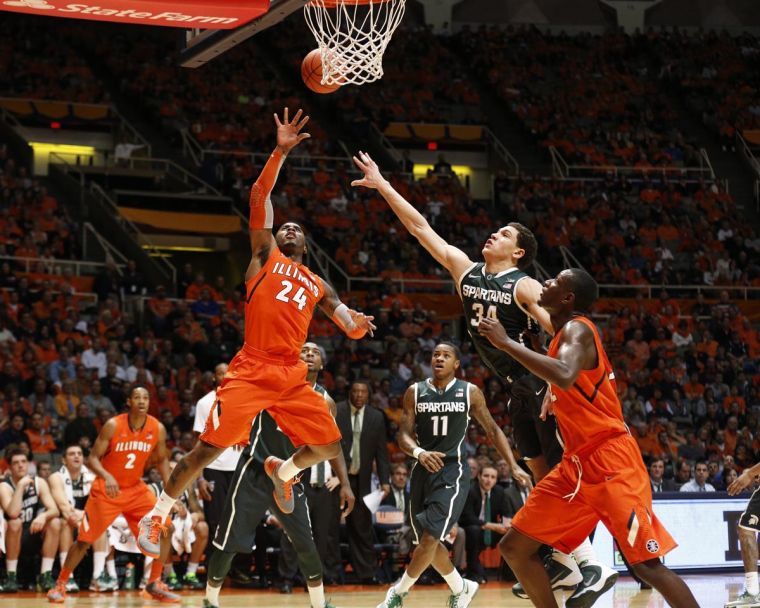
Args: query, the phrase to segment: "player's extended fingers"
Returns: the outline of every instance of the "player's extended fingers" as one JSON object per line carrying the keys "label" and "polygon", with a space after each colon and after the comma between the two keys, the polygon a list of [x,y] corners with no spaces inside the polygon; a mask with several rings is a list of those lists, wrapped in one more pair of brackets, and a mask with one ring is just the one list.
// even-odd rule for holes
{"label": "player's extended fingers", "polygon": [[301,143],[303,141],[310,138],[312,136],[308,133],[303,133],[298,136],[297,143]]}
{"label": "player's extended fingers", "polygon": [[281,127],[282,126],[282,122],[281,122],[279,117],[277,113],[274,113],[274,119],[277,127]]}
{"label": "player's extended fingers", "polygon": [[287,124],[290,122],[289,119],[289,109],[290,108],[286,107],[284,109],[284,123]]}
{"label": "player's extended fingers", "polygon": [[299,132],[310,120],[310,115],[306,115],[297,125],[296,127]]}
{"label": "player's extended fingers", "polygon": [[291,124],[298,126],[297,125],[300,120],[301,116],[303,113],[302,108],[301,110],[300,107],[292,119]]}
{"label": "player's extended fingers", "polygon": [[354,162],[357,166],[361,170],[366,173],[367,169],[366,165],[358,158],[354,155],[355,156],[352,156]]}

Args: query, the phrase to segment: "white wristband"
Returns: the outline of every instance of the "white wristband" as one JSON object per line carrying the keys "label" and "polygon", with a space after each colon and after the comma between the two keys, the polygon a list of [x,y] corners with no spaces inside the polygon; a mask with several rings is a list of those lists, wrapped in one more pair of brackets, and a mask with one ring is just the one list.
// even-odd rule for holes
{"label": "white wristband", "polygon": [[413,451],[413,455],[412,453],[413,458],[418,459],[419,459],[420,454],[424,452],[425,451],[424,449],[420,447],[416,447]]}

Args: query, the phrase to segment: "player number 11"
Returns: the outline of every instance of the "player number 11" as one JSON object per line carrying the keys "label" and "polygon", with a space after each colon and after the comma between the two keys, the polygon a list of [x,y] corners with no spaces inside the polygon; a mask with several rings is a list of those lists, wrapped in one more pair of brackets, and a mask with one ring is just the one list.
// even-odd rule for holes
{"label": "player number 11", "polygon": [[[446,436],[448,428],[448,416],[432,416],[433,426],[433,436]],[[440,421],[440,434],[439,431],[439,419]]]}

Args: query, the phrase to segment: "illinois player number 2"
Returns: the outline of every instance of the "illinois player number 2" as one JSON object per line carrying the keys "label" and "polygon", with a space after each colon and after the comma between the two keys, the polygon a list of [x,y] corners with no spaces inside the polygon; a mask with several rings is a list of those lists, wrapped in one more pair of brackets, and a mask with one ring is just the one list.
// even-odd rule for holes
{"label": "illinois player number 2", "polygon": [[287,303],[292,300],[298,304],[298,309],[301,310],[306,306],[307,302],[304,288],[300,287],[292,297],[289,297],[290,292],[293,290],[294,286],[290,281],[284,280],[281,282],[283,289],[274,297],[278,300]]}
{"label": "illinois player number 2", "polygon": [[136,454],[134,453],[129,453],[125,456],[127,456],[127,461],[125,464],[125,469],[134,469],[136,458]]}

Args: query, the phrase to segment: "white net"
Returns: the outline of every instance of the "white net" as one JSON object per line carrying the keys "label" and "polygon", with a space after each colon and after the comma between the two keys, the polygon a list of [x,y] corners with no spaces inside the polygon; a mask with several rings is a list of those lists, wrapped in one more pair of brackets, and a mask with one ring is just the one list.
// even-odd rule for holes
{"label": "white net", "polygon": [[314,35],[321,53],[322,65],[322,84],[364,84],[376,81],[383,76],[382,58],[388,44],[404,13],[406,0],[382,0],[378,2],[363,0],[311,0],[304,8],[306,22]]}

